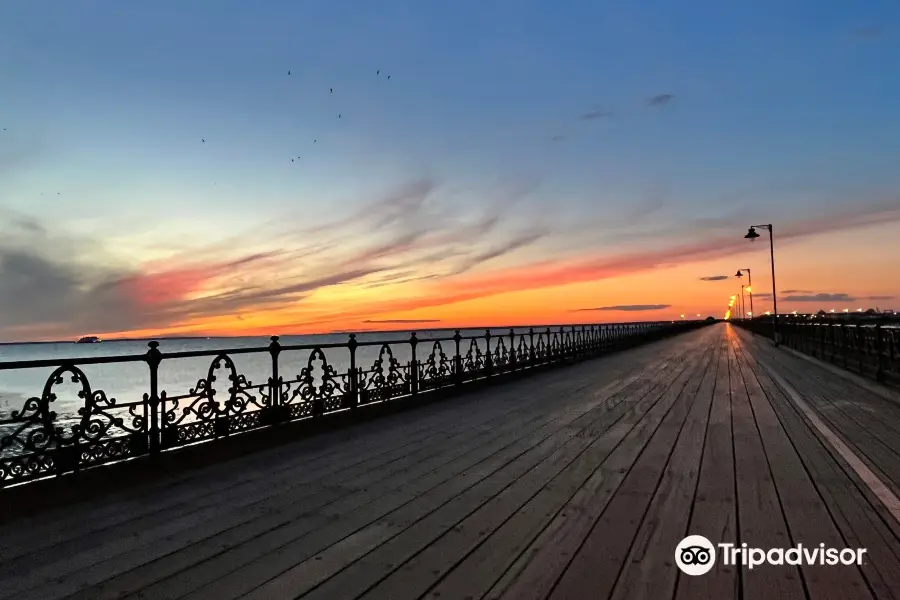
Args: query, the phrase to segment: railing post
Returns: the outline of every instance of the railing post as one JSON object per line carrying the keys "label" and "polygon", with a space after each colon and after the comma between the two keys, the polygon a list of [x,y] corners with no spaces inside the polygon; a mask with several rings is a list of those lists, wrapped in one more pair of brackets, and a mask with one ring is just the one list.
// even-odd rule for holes
{"label": "railing post", "polygon": [[349,408],[356,409],[359,404],[359,373],[357,365],[356,351],[358,347],[358,343],[355,333],[349,333],[348,348],[350,355],[350,366],[348,374],[349,394]]}
{"label": "railing post", "polygon": [[536,361],[535,347],[534,334],[534,329],[529,327],[529,338],[530,342],[529,347],[529,356],[530,366],[534,368]]}
{"label": "railing post", "polygon": [[419,365],[417,357],[417,347],[418,341],[416,332],[412,332],[410,338],[411,354],[410,369],[409,378],[410,376],[411,395],[417,395],[419,391]]}
{"label": "railing post", "polygon": [[490,329],[486,329],[485,335],[486,345],[485,368],[485,376],[489,378],[492,373],[492,359],[490,343],[491,337]]}
{"label": "railing post", "polygon": [[880,323],[875,324],[875,333],[876,363],[876,378],[879,382],[884,381],[884,363],[885,359],[884,354],[884,345],[882,335],[882,328]]}
{"label": "railing post", "polygon": [[160,400],[160,395],[158,379],[158,372],[162,357],[162,353],[158,350],[159,344],[156,340],[148,343],[149,348],[146,360],[148,364],[150,373],[150,393],[149,398],[145,397],[145,402],[149,401],[150,414],[149,415],[149,453],[152,455],[158,454],[161,449],[160,412],[159,408]]}
{"label": "railing post", "polygon": [[860,374],[865,375],[866,371],[863,358],[864,348],[861,338],[862,329],[860,324],[856,322],[855,333],[856,353],[857,357],[858,367]]}
{"label": "railing post", "polygon": [[[269,388],[270,408],[280,411],[280,408],[275,408],[281,406],[281,382],[279,372],[279,357],[281,350],[281,346],[279,340],[279,336],[271,336],[269,348],[272,364],[272,375],[269,381]],[[278,411],[274,414],[280,414]]]}
{"label": "railing post", "polygon": [[547,338],[545,354],[543,364],[549,364],[552,359],[553,352],[552,343],[552,335],[551,328],[547,327],[545,333]]}
{"label": "railing post", "polygon": [[510,352],[508,356],[508,367],[509,371],[515,371],[518,357],[517,356],[517,350],[515,342],[515,331],[512,327],[509,331],[510,341]]}
{"label": "railing post", "polygon": [[463,381],[463,365],[461,353],[461,341],[462,337],[459,330],[456,330],[453,339],[455,343],[455,347],[454,368],[457,385],[461,385]]}
{"label": "railing post", "polygon": [[843,360],[843,365],[845,369],[848,367],[848,348],[846,332],[845,323],[840,323],[841,339],[841,344]]}

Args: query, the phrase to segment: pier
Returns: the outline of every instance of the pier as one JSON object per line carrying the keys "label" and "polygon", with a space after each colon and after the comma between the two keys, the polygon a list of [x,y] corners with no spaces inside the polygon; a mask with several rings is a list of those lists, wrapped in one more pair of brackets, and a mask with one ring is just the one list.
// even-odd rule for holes
{"label": "pier", "polygon": [[[900,590],[900,394],[887,387],[808,359],[725,322],[701,327],[557,369],[543,371],[430,404],[181,471],[159,474],[154,480],[13,519],[0,526],[0,597],[27,600],[132,598],[153,599],[496,599],[673,598],[814,599],[897,598]],[[738,566],[717,563],[703,576],[686,576],[675,564],[675,546],[688,535],[701,535],[713,542],[762,548],[865,548],[862,565]]]}

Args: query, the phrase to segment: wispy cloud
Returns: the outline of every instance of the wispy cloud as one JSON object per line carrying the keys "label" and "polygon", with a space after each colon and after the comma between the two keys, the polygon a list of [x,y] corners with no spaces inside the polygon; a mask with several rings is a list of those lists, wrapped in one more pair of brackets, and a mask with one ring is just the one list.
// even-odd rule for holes
{"label": "wispy cloud", "polygon": [[404,324],[427,323],[437,323],[441,322],[440,319],[380,319],[382,320],[374,319],[367,319],[362,322],[370,324]]}
{"label": "wispy cloud", "polygon": [[590,111],[584,113],[579,116],[579,119],[588,121],[591,120],[596,120],[604,118],[610,118],[615,114],[611,111],[600,108],[595,108]]}
{"label": "wispy cloud", "polygon": [[781,299],[787,302],[843,302],[856,300],[857,299],[848,294],[844,293],[815,293],[817,294],[805,295],[788,295]]}
{"label": "wispy cloud", "polygon": [[619,305],[589,308],[574,309],[573,312],[594,311],[610,311],[631,312],[650,311],[666,309],[671,307],[671,305],[665,304],[637,304],[635,305]]}
{"label": "wispy cloud", "polygon": [[[424,178],[367,203],[346,217],[315,226],[294,227],[290,214],[268,226],[264,241],[254,234],[259,225],[215,244],[197,246],[152,263],[128,264],[99,242],[53,229],[49,224],[23,215],[4,214],[0,226],[0,338],[31,339],[140,331],[216,331],[217,323],[240,321],[242,327],[271,327],[283,332],[328,324],[395,319],[404,312],[491,297],[499,294],[601,280],[746,252],[749,243],[729,231],[720,235],[705,234],[687,244],[676,240],[697,238],[690,229],[679,232],[680,238],[657,238],[654,245],[620,253],[584,248],[575,254],[547,255],[541,244],[550,239],[568,238],[570,231],[544,219],[540,226],[516,227],[521,199],[534,189],[533,184],[517,183],[484,200],[482,212],[463,214],[440,194],[440,185]],[[900,221],[900,201],[884,204],[859,205],[845,211],[779,225],[779,243],[785,245],[821,233]],[[377,293],[382,286],[390,286],[390,293]]]}
{"label": "wispy cloud", "polygon": [[657,107],[666,105],[672,101],[675,96],[669,93],[655,95],[648,99],[648,104],[651,106]]}
{"label": "wispy cloud", "polygon": [[862,39],[876,39],[882,37],[885,33],[882,27],[875,26],[866,26],[862,27],[859,27],[853,30],[853,36]]}
{"label": "wispy cloud", "polygon": [[730,278],[726,275],[714,275],[716,276],[711,276],[701,277],[700,280],[703,281],[720,281],[729,279]]}
{"label": "wispy cloud", "polygon": [[[843,292],[820,292],[818,293],[807,290],[786,290],[781,292],[785,296],[779,296],[778,300],[782,302],[813,303],[811,302],[847,302],[866,301],[889,300],[894,299],[895,296],[881,295],[857,296]],[[771,299],[772,293],[754,293],[753,297],[764,299]]]}
{"label": "wispy cloud", "polygon": [[22,214],[6,219],[0,227],[0,323],[0,338],[25,338],[158,328],[214,316],[256,313],[301,304],[327,288],[419,281],[462,274],[531,246],[547,234],[550,228],[517,230],[510,219],[510,209],[533,187],[518,184],[486,201],[482,215],[462,215],[434,199],[437,183],[426,179],[410,183],[334,222],[303,228],[277,227],[263,245],[253,248],[255,237],[239,234],[223,242],[172,255],[165,260],[141,265],[122,265],[113,252]]}

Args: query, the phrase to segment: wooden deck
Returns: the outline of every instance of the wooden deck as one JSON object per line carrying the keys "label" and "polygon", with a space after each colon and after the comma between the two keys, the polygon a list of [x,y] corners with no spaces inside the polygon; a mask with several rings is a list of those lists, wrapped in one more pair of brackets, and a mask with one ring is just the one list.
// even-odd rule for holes
{"label": "wooden deck", "polygon": [[[59,598],[227,599],[541,599],[642,598],[844,599],[900,598],[900,404],[819,366],[723,324],[464,397],[269,450],[91,502],[9,523],[0,528],[0,598],[53,600]],[[868,549],[863,566],[759,566],[751,570],[720,565],[703,576],[684,576],[674,564],[675,545],[688,534],[765,549],[797,545]]]}

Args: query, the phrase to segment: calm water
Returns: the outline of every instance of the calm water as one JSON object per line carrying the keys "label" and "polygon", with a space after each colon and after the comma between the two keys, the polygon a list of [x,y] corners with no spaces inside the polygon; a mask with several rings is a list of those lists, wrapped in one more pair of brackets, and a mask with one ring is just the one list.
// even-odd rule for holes
{"label": "calm water", "polygon": [[[0,346],[0,362],[48,359],[75,359],[76,364],[81,360],[100,357],[142,354],[147,351],[147,341],[110,342],[95,344],[77,344],[70,342],[42,344],[21,344]],[[254,384],[264,384],[271,375],[271,357],[265,349],[269,343],[268,337],[253,338],[233,338],[166,340],[160,342],[161,352],[210,351],[238,348],[259,348],[260,352],[230,355],[238,371]],[[144,394],[149,392],[149,370],[144,362],[124,362],[95,365],[79,365],[86,375],[92,391],[101,390],[119,402],[139,402]],[[40,396],[52,369],[48,367],[0,371],[0,418],[9,417],[10,411],[21,410],[26,398]],[[159,386],[170,397],[185,394],[207,375],[214,356],[163,360],[159,372]],[[359,343],[378,342],[372,346],[362,346],[357,349],[357,366],[369,370],[377,358],[383,342],[408,340],[410,334],[403,332],[357,334]],[[78,395],[82,385],[73,383],[67,376],[62,383],[53,388],[58,397],[53,407],[63,421],[71,421],[84,402]],[[309,361],[311,350],[282,351],[279,360],[280,375],[286,380],[296,378]],[[284,336],[279,340],[283,345],[345,344],[349,338],[345,333],[307,336]],[[417,332],[420,342],[417,349],[417,358],[423,362],[431,352],[435,338],[452,337],[453,331]],[[329,363],[339,375],[349,369],[349,351],[345,348],[323,349]],[[392,343],[391,348],[396,359],[404,366],[411,357],[409,343]],[[228,383],[225,370],[219,370],[216,386],[218,398],[226,397]],[[455,343],[445,340],[441,344],[444,353],[450,358],[455,352]],[[319,383],[321,371],[316,360],[313,373]],[[483,335],[484,329],[461,332],[465,335]],[[468,351],[470,340],[463,340],[462,353]],[[486,344],[482,338],[477,343],[483,352]],[[509,335],[504,340],[509,348]],[[524,328],[516,333],[527,333]]]}

